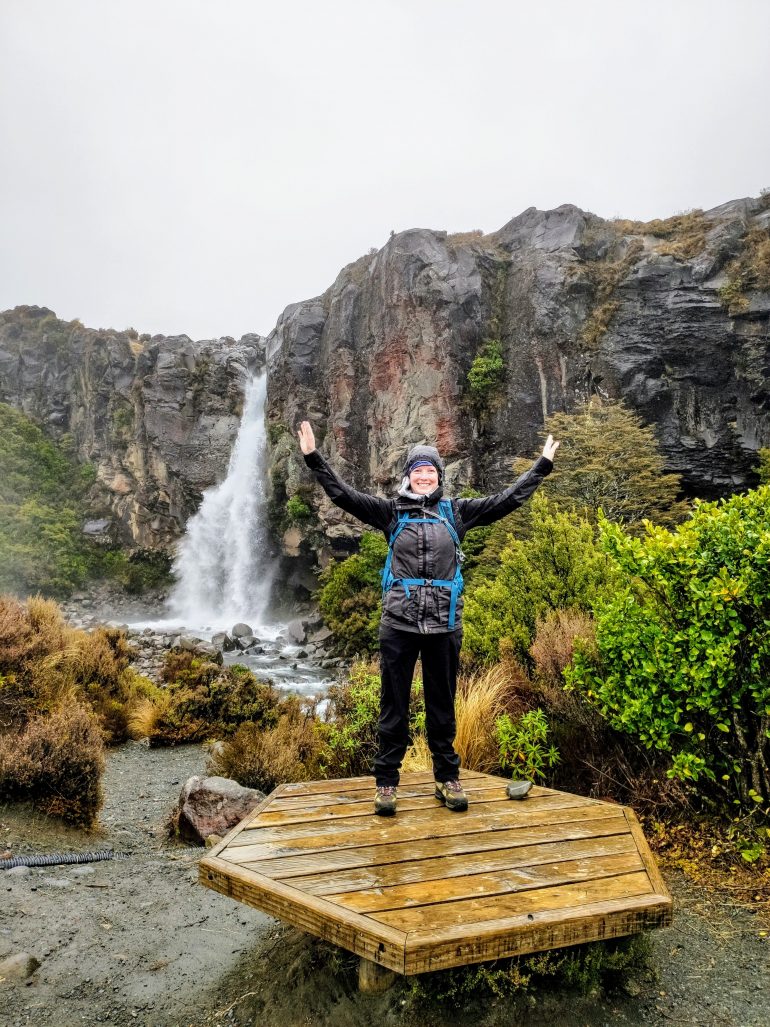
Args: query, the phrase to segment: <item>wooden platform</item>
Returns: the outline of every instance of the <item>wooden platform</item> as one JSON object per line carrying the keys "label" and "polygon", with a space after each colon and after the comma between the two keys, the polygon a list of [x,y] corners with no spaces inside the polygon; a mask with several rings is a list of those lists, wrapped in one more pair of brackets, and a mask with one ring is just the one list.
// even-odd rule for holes
{"label": "wooden platform", "polygon": [[434,799],[431,773],[402,774],[396,817],[385,818],[372,815],[374,784],[371,777],[281,785],[200,862],[200,882],[399,973],[411,974],[634,933],[671,922],[671,898],[631,809],[536,786],[523,802],[505,798],[505,779],[464,771],[462,778],[470,803],[467,813],[450,813]]}

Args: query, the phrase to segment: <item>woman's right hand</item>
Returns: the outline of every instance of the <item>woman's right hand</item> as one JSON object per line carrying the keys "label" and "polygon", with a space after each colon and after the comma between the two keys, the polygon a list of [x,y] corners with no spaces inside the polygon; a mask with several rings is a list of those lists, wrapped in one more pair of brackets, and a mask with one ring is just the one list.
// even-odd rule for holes
{"label": "woman's right hand", "polygon": [[309,421],[302,421],[298,433],[300,446],[303,454],[307,455],[313,452],[316,447],[314,434]]}

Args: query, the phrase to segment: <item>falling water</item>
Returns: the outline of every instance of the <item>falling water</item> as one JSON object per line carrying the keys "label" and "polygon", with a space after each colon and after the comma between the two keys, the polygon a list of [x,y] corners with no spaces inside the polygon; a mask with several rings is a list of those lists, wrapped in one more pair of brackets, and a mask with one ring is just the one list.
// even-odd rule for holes
{"label": "falling water", "polygon": [[185,535],[179,545],[173,568],[176,584],[169,600],[169,610],[189,627],[228,628],[237,621],[246,621],[257,632],[265,623],[275,569],[266,520],[266,437],[264,411],[266,394],[266,376],[264,372],[258,377],[251,379],[246,388],[243,415],[225,478],[220,484],[205,490],[199,511],[188,521]]}

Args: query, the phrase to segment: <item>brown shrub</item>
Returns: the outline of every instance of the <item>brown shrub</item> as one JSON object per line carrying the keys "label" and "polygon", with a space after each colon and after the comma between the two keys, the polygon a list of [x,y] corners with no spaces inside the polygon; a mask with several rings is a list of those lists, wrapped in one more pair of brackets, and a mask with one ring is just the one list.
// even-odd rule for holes
{"label": "brown shrub", "polygon": [[210,756],[208,769],[210,773],[231,778],[246,786],[270,793],[280,783],[308,780],[322,776],[323,742],[323,726],[316,721],[313,708],[304,707],[295,696],[283,701],[281,715],[275,727],[264,729],[253,723],[242,724],[231,738],[218,747]]}
{"label": "brown shrub", "polygon": [[559,688],[564,685],[563,671],[572,660],[576,638],[591,640],[594,636],[593,619],[589,614],[576,610],[552,610],[536,621],[535,639],[529,651],[534,661],[535,673],[544,682]]}
{"label": "brown shrub", "polygon": [[23,603],[11,596],[0,596],[0,730],[20,730],[30,719],[59,707],[65,698],[73,695],[91,705],[98,717],[107,741],[113,743],[125,740],[128,707],[134,700],[144,681],[128,667],[132,651],[123,632],[118,629],[101,627],[89,632],[67,627],[56,601],[34,596]]}
{"label": "brown shrub", "polygon": [[134,706],[128,727],[134,737],[147,736],[151,746],[171,746],[231,736],[241,724],[250,722],[267,729],[277,724],[283,703],[280,694],[271,684],[260,681],[246,667],[236,664],[223,667],[191,651],[171,651],[166,658],[163,676],[169,683],[167,688],[145,693],[148,701]]}
{"label": "brown shrub", "polygon": [[94,714],[87,706],[72,699],[50,714],[33,718],[22,731],[6,734],[0,738],[0,797],[5,799],[31,801],[36,808],[49,815],[58,816],[74,826],[87,827],[92,825],[102,804],[101,777],[105,762],[102,736]]}

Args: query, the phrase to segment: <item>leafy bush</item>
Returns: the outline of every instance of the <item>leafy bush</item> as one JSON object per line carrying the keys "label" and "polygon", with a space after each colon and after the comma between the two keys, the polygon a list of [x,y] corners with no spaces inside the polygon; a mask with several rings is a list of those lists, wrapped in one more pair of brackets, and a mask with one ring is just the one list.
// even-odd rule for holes
{"label": "leafy bush", "polygon": [[532,643],[537,619],[553,608],[587,610],[598,592],[607,587],[615,573],[611,562],[597,545],[591,525],[577,515],[552,508],[544,497],[536,494],[531,501],[531,536],[526,540],[511,538],[501,554],[498,571],[492,580],[481,583],[469,590],[464,609],[464,649],[479,662],[496,662],[507,650],[528,667],[531,661],[529,650]]}
{"label": "leafy bush", "polygon": [[141,594],[150,589],[168,586],[172,581],[170,557],[166,553],[150,550],[137,550],[129,552],[118,549],[111,549],[103,552],[94,569],[118,582],[131,594]]}
{"label": "leafy bush", "polygon": [[548,724],[545,715],[541,709],[527,711],[516,722],[506,713],[497,719],[496,726],[500,766],[507,771],[511,771],[514,778],[522,778],[534,781],[538,778],[546,778],[546,772],[557,764],[560,758],[557,749],[552,745],[548,746]]}
{"label": "leafy bush", "polygon": [[190,650],[170,650],[166,655],[161,674],[169,687],[147,700],[132,719],[131,726],[135,734],[148,737],[151,746],[165,746],[196,742],[232,735],[241,723],[250,722],[264,728],[274,727],[278,721],[281,700],[278,692],[271,684],[260,682],[248,668],[237,664],[224,667]]}
{"label": "leafy bush", "polygon": [[[471,1007],[482,1007],[486,1010],[493,1004],[509,1002],[545,987],[551,994],[558,986],[587,994],[595,989],[614,990],[628,979],[648,971],[653,948],[648,935],[638,934],[629,937],[553,950],[425,974],[409,979],[411,1001],[423,1008],[427,1005],[451,1008],[455,1014],[458,1006],[467,1011]],[[510,1022],[515,1022],[520,1018],[515,1016]]]}
{"label": "leafy bush", "polygon": [[334,652],[346,656],[370,655],[377,651],[379,625],[381,613],[381,572],[388,552],[388,542],[381,533],[364,532],[361,538],[359,552],[342,561],[329,564],[321,574],[318,598],[320,611],[326,624],[334,634]]}
{"label": "leafy bush", "polygon": [[746,808],[764,808],[770,799],[770,485],[715,503],[698,503],[690,520],[672,532],[648,525],[646,536],[636,539],[608,521],[601,522],[601,544],[625,575],[625,582],[596,597],[596,648],[594,652],[578,644],[572,668],[567,669],[567,681],[592,701],[615,729],[635,736],[645,747],[665,753],[671,758],[670,775],[698,786],[702,794],[719,794]]}
{"label": "leafy bush", "polygon": [[92,825],[102,804],[101,775],[104,769],[104,748],[97,720],[86,705],[70,700],[49,714],[32,718],[21,732],[10,732],[0,737],[0,799],[30,801],[43,813],[60,817],[74,826],[87,827]]}
{"label": "leafy bush", "polygon": [[602,403],[594,399],[581,410],[571,413],[555,413],[547,421],[545,431],[561,441],[553,472],[541,486],[549,500],[563,508],[573,508],[593,523],[600,508],[608,519],[635,526],[638,533],[645,519],[671,526],[682,521],[689,511],[686,503],[676,501],[680,486],[679,475],[665,472],[665,459],[661,453],[653,427],[645,424],[640,416],[620,403]]}

